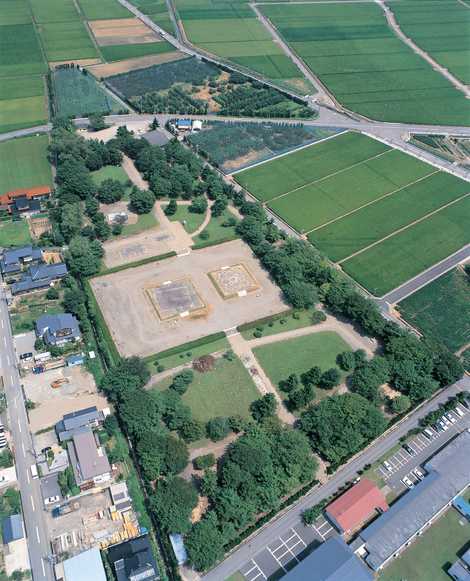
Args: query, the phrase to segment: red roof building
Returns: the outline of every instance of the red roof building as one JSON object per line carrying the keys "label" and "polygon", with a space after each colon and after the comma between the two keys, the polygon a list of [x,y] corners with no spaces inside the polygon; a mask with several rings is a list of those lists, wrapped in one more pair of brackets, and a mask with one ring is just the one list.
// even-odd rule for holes
{"label": "red roof building", "polygon": [[336,527],[341,532],[347,534],[358,529],[378,511],[385,512],[389,508],[384,495],[374,483],[367,479],[363,479],[330,504],[326,509],[326,513],[329,519]]}
{"label": "red roof building", "polygon": [[25,197],[29,200],[37,200],[49,197],[51,193],[51,186],[38,186],[34,187],[26,188],[10,191],[0,195],[0,206],[8,207],[14,202],[15,198]]}

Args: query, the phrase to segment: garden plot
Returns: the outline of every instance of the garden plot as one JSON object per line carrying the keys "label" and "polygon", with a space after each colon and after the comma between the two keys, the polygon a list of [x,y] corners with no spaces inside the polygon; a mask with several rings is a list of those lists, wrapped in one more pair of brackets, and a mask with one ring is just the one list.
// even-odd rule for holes
{"label": "garden plot", "polygon": [[[250,248],[239,239],[217,246],[195,251],[185,256],[175,257],[92,279],[91,285],[117,347],[123,356],[138,355],[147,356],[196,339],[237,326],[252,320],[281,312],[286,309],[279,290],[271,281],[268,275],[253,256]],[[181,281],[182,272],[194,288],[199,298],[205,304],[204,315],[161,319],[156,311],[154,302],[149,299],[147,288],[161,288],[166,281]],[[243,264],[257,281],[260,289],[241,297],[223,298],[214,285],[209,275],[225,266]],[[178,289],[167,305],[173,308],[173,312],[179,308],[187,308],[194,295]],[[175,299],[178,304],[177,309],[172,303]]]}

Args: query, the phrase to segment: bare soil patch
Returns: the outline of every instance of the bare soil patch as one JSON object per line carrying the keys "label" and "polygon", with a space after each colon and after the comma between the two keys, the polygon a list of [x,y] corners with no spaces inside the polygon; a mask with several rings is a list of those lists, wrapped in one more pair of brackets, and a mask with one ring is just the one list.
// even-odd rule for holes
{"label": "bare soil patch", "polygon": [[42,234],[51,230],[51,226],[48,216],[42,217],[31,217],[29,221],[29,227],[31,234],[34,238],[39,238]]}
{"label": "bare soil patch", "polygon": [[91,21],[88,23],[99,46],[152,43],[162,41],[161,36],[157,34],[140,20],[136,18],[130,18],[126,19],[115,19]]}
{"label": "bare soil patch", "polygon": [[105,64],[99,64],[88,67],[90,71],[98,78],[104,78],[122,73],[125,73],[137,69],[146,68],[158,64],[180,60],[188,57],[185,54],[175,51],[174,52],[164,53],[120,61],[115,63]]}

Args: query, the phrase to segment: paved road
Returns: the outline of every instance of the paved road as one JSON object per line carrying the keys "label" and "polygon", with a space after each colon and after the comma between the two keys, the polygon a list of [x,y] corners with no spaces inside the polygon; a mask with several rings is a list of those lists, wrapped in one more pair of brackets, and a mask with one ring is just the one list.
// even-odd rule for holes
{"label": "paved road", "polygon": [[[22,499],[23,509],[32,573],[34,581],[53,580],[54,576],[48,558],[50,547],[44,516],[39,480],[31,478],[30,466],[36,462],[32,453],[33,448],[16,361],[16,356],[3,286],[0,290],[0,367],[3,378],[8,407],[9,426],[13,440],[17,475]],[[2,280],[0,276],[0,285]]]}
{"label": "paved road", "polygon": [[377,301],[381,305],[392,305],[397,303],[426,285],[430,282],[436,279],[443,274],[449,271],[458,265],[467,262],[470,258],[470,244],[433,266],[404,284],[388,293]]}
{"label": "paved road", "polygon": [[372,464],[391,448],[404,435],[411,429],[417,426],[418,421],[450,397],[460,391],[470,391],[470,376],[465,376],[464,378],[426,403],[408,418],[395,426],[342,468],[325,484],[312,490],[307,496],[268,523],[254,536],[240,545],[230,556],[203,577],[204,581],[221,581],[243,568],[253,559],[255,563],[258,557],[274,539],[286,537],[291,530],[297,530],[301,524],[301,515],[304,510],[332,494],[341,486],[347,482],[353,480],[359,470],[366,464]]}

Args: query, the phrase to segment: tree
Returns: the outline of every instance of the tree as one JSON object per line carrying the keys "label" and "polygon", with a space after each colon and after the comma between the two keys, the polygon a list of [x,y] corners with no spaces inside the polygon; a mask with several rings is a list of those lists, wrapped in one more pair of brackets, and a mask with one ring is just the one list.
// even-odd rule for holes
{"label": "tree", "polygon": [[124,185],[118,180],[107,178],[101,183],[98,188],[97,198],[104,204],[111,204],[121,200],[124,194]]}
{"label": "tree", "polygon": [[196,570],[201,571],[207,570],[219,560],[224,555],[224,537],[219,528],[216,515],[213,511],[209,511],[202,520],[195,524],[187,536],[185,542],[189,560],[191,564]]}
{"label": "tree", "polygon": [[228,199],[224,196],[222,196],[217,198],[211,208],[211,214],[214,218],[215,217],[221,216],[227,207],[228,205]]}
{"label": "tree", "polygon": [[236,229],[237,234],[241,236],[246,242],[252,246],[256,246],[260,244],[264,239],[265,232],[263,223],[253,216],[247,216],[237,224]]}
{"label": "tree", "polygon": [[56,300],[60,297],[59,292],[55,287],[51,287],[47,290],[46,294],[46,298],[49,300]]}
{"label": "tree", "polygon": [[192,511],[197,504],[198,496],[194,486],[189,482],[179,477],[175,476],[167,479],[158,481],[156,490],[150,501],[150,508],[155,515],[162,528],[169,533],[187,533],[190,529],[190,524],[189,519]]}
{"label": "tree", "polygon": [[[127,399],[129,393],[132,393],[141,388],[150,380],[150,372],[144,360],[137,357],[122,358],[119,363],[107,371],[100,383],[100,389],[103,390],[112,401],[121,401]],[[146,398],[151,394],[142,391],[143,395],[139,399],[147,406]]]}
{"label": "tree", "polygon": [[271,393],[267,393],[263,397],[252,402],[250,406],[250,410],[253,417],[256,421],[261,422],[267,418],[274,416],[276,412],[277,406],[277,402],[275,396]]}
{"label": "tree", "polygon": [[90,242],[88,239],[81,236],[76,236],[70,240],[66,260],[72,273],[77,276],[81,277],[91,276],[99,272],[101,265],[101,259],[103,255],[103,251],[101,245],[98,241],[94,241]]}
{"label": "tree", "polygon": [[167,206],[165,207],[164,211],[165,215],[170,216],[176,214],[178,206],[177,205],[176,199],[171,199]]}
{"label": "tree", "polygon": [[313,399],[315,395],[314,389],[312,385],[308,385],[289,393],[288,402],[288,406],[290,410],[297,410],[306,407]]}
{"label": "tree", "polygon": [[185,468],[189,460],[189,456],[186,444],[181,440],[169,434],[165,434],[158,432],[148,430],[142,433],[137,445],[137,451],[144,474],[147,479],[151,481],[156,479],[161,475],[178,474]]}
{"label": "tree", "polygon": [[393,398],[390,403],[390,408],[393,413],[398,414],[403,414],[411,407],[411,403],[410,398],[404,395],[400,395],[400,396]]}
{"label": "tree", "polygon": [[318,301],[316,287],[310,283],[302,281],[293,280],[282,287],[283,292],[287,302],[297,309],[306,309],[313,306]]}
{"label": "tree", "polygon": [[340,368],[345,371],[353,371],[356,366],[356,358],[354,353],[350,351],[346,351],[341,353],[337,355],[337,362]]}
{"label": "tree", "polygon": [[155,116],[154,118],[150,124],[149,127],[150,131],[153,131],[159,128],[160,126],[158,119]]}
{"label": "tree", "polygon": [[144,191],[134,188],[130,195],[130,202],[129,207],[131,211],[137,214],[145,214],[149,213],[152,209],[155,202],[155,198],[153,194],[149,191]]}
{"label": "tree", "polygon": [[337,368],[330,368],[322,374],[318,383],[319,387],[323,389],[331,389],[339,384],[341,378],[341,374]]}
{"label": "tree", "polygon": [[104,119],[104,115],[100,113],[95,113],[89,116],[89,126],[92,131],[99,131],[105,129],[107,126]]}
{"label": "tree", "polygon": [[73,204],[64,204],[61,209],[60,224],[60,230],[66,241],[68,242],[75,236],[79,234],[83,224],[82,212],[79,203]]}
{"label": "tree", "polygon": [[230,423],[228,418],[224,417],[216,417],[208,421],[206,427],[208,437],[213,441],[219,441],[225,438],[230,432]]}
{"label": "tree", "polygon": [[351,390],[365,397],[371,402],[378,403],[379,397],[379,387],[385,383],[390,379],[389,365],[388,361],[384,357],[376,356],[370,361],[366,361],[360,366],[355,369],[350,379]]}
{"label": "tree", "polygon": [[170,388],[174,390],[181,395],[185,393],[192,382],[194,378],[194,372],[190,369],[185,369],[180,373],[174,376],[173,381]]}
{"label": "tree", "polygon": [[211,454],[202,455],[195,458],[194,457],[193,464],[196,470],[204,470],[213,466],[216,462],[216,460],[214,454],[210,453]]}
{"label": "tree", "polygon": [[186,442],[191,443],[204,438],[206,433],[204,425],[200,422],[192,418],[183,421],[178,429],[178,432],[181,438]]}
{"label": "tree", "polygon": [[208,204],[207,199],[203,196],[198,196],[194,198],[191,204],[188,208],[188,211],[193,213],[200,214],[204,214],[207,210]]}
{"label": "tree", "polygon": [[293,391],[298,388],[300,384],[298,376],[295,374],[291,374],[286,380],[282,380],[279,384],[280,389],[287,393]]}
{"label": "tree", "polygon": [[317,385],[319,382],[322,374],[321,370],[319,366],[314,366],[307,371],[301,374],[301,381],[304,386],[311,385]]}

